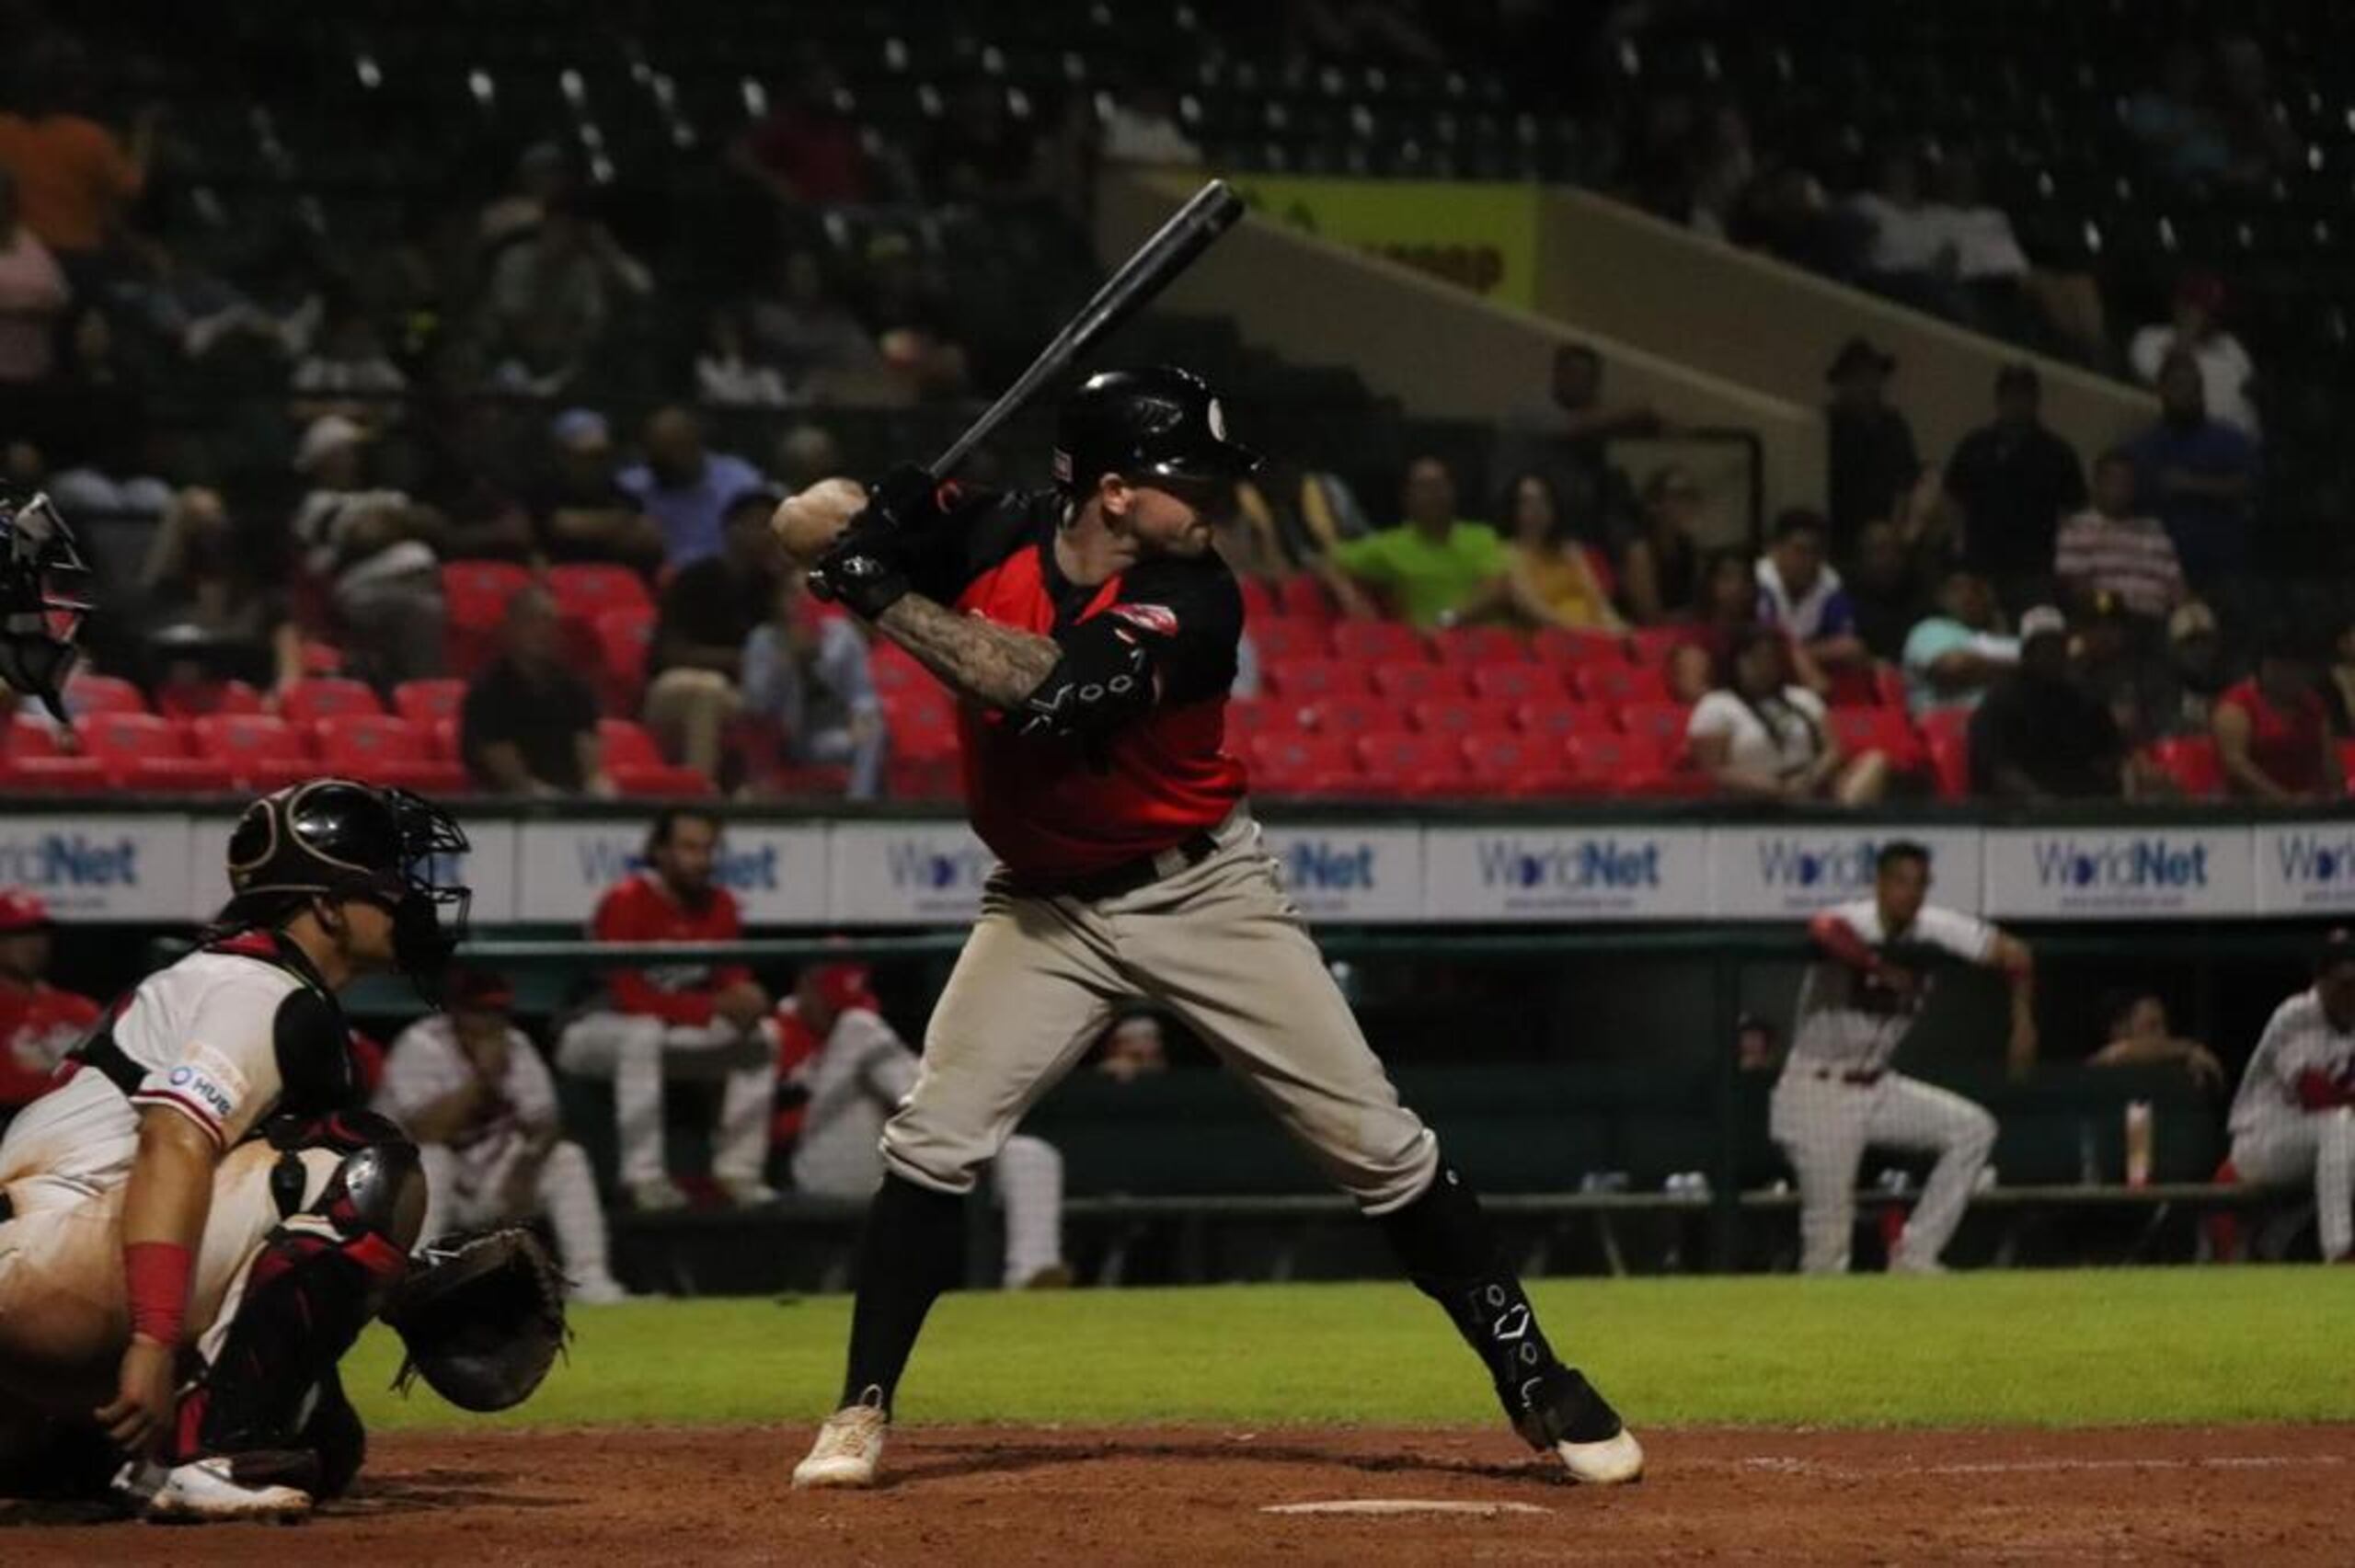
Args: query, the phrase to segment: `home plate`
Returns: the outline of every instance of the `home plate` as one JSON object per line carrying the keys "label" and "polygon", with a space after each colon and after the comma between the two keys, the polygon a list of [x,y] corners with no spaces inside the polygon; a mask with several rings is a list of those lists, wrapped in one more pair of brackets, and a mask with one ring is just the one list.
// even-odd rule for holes
{"label": "home plate", "polygon": [[1541,1515],[1552,1511],[1543,1506],[1521,1502],[1397,1499],[1347,1499],[1262,1505],[1261,1512],[1281,1515],[1324,1515],[1385,1516],[1415,1514],[1445,1514],[1489,1516],[1507,1515]]}

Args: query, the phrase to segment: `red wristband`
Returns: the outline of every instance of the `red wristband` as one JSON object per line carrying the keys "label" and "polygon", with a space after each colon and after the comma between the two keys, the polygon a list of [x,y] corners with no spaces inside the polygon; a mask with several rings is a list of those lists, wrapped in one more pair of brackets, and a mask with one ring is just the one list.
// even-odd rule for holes
{"label": "red wristband", "polygon": [[190,1248],[165,1242],[127,1242],[122,1251],[132,1332],[168,1346],[178,1347],[184,1323],[193,1257]]}

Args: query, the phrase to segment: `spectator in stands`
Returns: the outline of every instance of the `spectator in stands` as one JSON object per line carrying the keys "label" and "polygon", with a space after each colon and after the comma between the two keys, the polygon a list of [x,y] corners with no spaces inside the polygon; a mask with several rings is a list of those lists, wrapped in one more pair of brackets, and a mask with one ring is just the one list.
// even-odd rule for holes
{"label": "spectator in stands", "polygon": [[1788,161],[1773,163],[1743,191],[1732,213],[1730,235],[1734,242],[1811,272],[1845,280],[1854,275],[1869,235],[1869,220],[1831,201],[1821,181],[1807,169]]}
{"label": "spectator in stands", "polygon": [[2216,105],[2229,155],[2225,177],[2244,185],[2257,186],[2281,170],[2305,166],[2307,143],[2287,121],[2284,109],[2271,86],[2263,47],[2255,37],[2234,33],[2220,39],[2217,47],[2220,88]]}
{"label": "spectator in stands", "polygon": [[883,712],[871,678],[867,641],[849,616],[821,614],[800,570],[787,570],[779,578],[773,616],[752,632],[744,646],[741,663],[743,712],[778,725],[788,757],[798,764],[845,765],[849,771],[847,798],[870,801],[879,795],[888,738]]}
{"label": "spectator in stands", "polygon": [[603,772],[597,699],[591,687],[566,665],[556,601],[546,589],[533,585],[509,600],[502,625],[500,655],[477,672],[466,689],[460,712],[460,753],[475,784],[489,793],[537,797],[560,797],[584,794],[611,798],[617,791]]}
{"label": "spectator in stands", "polygon": [[2259,449],[2243,431],[2208,416],[2200,365],[2189,352],[2178,349],[2165,356],[2158,379],[2163,418],[2128,445],[2136,465],[2137,494],[2153,506],[2173,542],[2187,578],[2200,589],[2245,567],[2251,551],[2250,532],[2260,470]]}
{"label": "spectator in stands", "polygon": [[1115,94],[1102,131],[1101,155],[1108,164],[1166,166],[1197,167],[1202,163],[1200,147],[1179,126],[1176,118],[1177,101],[1166,84],[1146,75]]}
{"label": "spectator in stands", "polygon": [[775,291],[753,297],[748,307],[747,326],[751,352],[781,368],[794,384],[803,385],[822,401],[825,388],[836,380],[881,370],[882,360],[874,337],[835,292],[816,251],[796,247],[782,254]]}
{"label": "spectator in stands", "polygon": [[706,406],[774,408],[785,406],[791,399],[785,380],[774,366],[749,359],[738,310],[724,307],[713,310],[707,317],[705,345],[695,361],[695,372],[698,400]]}
{"label": "spectator in stands", "polygon": [[1606,401],[1604,362],[1597,350],[1583,343],[1558,344],[1552,361],[1551,389],[1555,411],[1538,452],[1516,466],[1537,467],[1553,484],[1566,513],[1582,532],[1583,541],[1615,555],[1634,534],[1638,523],[1638,506],[1626,478],[1609,460],[1608,443],[1614,439],[1656,436],[1667,427],[1660,414],[1647,403]]}
{"label": "spectator in stands", "polygon": [[1946,214],[1924,200],[1917,162],[1910,151],[1892,149],[1883,153],[1877,163],[1873,188],[1852,196],[1846,204],[1869,228],[1861,282],[1901,302],[1954,318],[1964,315],[1964,301],[1958,282],[1958,248]]}
{"label": "spectator in stands", "polygon": [[2211,106],[2205,61],[2198,45],[2186,40],[2172,45],[2165,55],[2161,86],[2137,93],[2127,101],[2123,120],[2128,131],[2142,142],[2165,173],[2187,183],[2223,177],[2231,164],[2231,154],[2222,125]]}
{"label": "spectator in stands", "polygon": [[2344,794],[2344,783],[2324,700],[2315,689],[2315,671],[2309,653],[2293,631],[2270,627],[2260,640],[2255,674],[2224,691],[2213,709],[2212,728],[2228,793],[2237,798],[2273,802],[2333,802]]}
{"label": "spectator in stands", "polygon": [[1877,519],[1896,520],[1902,528],[1901,499],[1923,471],[1909,422],[1885,401],[1886,385],[1897,361],[1859,336],[1844,344],[1827,372],[1834,393],[1826,413],[1828,441],[1827,471],[1830,555],[1836,559],[1849,559],[1865,524]]}
{"label": "spectator in stands", "polygon": [[1505,610],[1511,602],[1510,555],[1494,528],[1456,517],[1456,488],[1453,474],[1443,460],[1427,454],[1408,464],[1402,487],[1402,524],[1344,543],[1311,565],[1345,609],[1356,616],[1374,613],[1363,589],[1371,589],[1387,598],[1391,609],[1419,628],[1483,621]]}
{"label": "spectator in stands", "polygon": [[795,494],[825,478],[848,472],[849,465],[837,436],[827,427],[806,421],[790,426],[777,438],[773,463],[780,488],[787,495]]}
{"label": "spectator in stands", "polygon": [[1275,584],[1293,575],[1295,569],[1281,543],[1283,524],[1270,502],[1269,489],[1248,478],[1236,485],[1235,505],[1222,509],[1212,521],[1213,544],[1221,558],[1236,577]]}
{"label": "spectator in stands", "polygon": [[1717,689],[1702,698],[1688,716],[1687,739],[1694,764],[1726,793],[1745,797],[1796,801],[1828,799],[1848,807],[1875,803],[1885,794],[1889,772],[1887,757],[1871,750],[1851,759],[1844,754],[1821,698],[1793,681],[1786,637],[1775,627],[1757,624],[1736,636]]}
{"label": "spectator in stands", "polygon": [[908,234],[882,230],[869,239],[865,259],[865,311],[886,370],[891,373],[900,391],[916,399],[954,395],[963,390],[970,375],[969,354],[958,333],[955,309],[934,269],[923,259]]}
{"label": "spectator in stands", "polygon": [[37,235],[22,221],[16,177],[0,164],[0,385],[19,386],[46,378],[53,362],[52,340],[58,321],[71,302],[72,292],[53,256]]}
{"label": "spectator in stands", "polygon": [[1738,640],[1757,624],[1758,595],[1753,563],[1745,551],[1727,547],[1709,554],[1702,574],[1700,604],[1690,641],[1680,643],[1669,655],[1667,675],[1671,695],[1675,701],[1692,705],[1717,686],[1719,672],[1728,666]]}
{"label": "spectator in stands", "polygon": [[1100,1045],[1095,1070],[1105,1077],[1124,1084],[1165,1073],[1170,1069],[1164,1029],[1160,1016],[1153,1011],[1141,1009],[1119,1017],[1106,1032]]}
{"label": "spectator in stands", "polygon": [[37,894],[18,887],[0,888],[0,1129],[25,1104],[49,1089],[56,1068],[100,1018],[102,1009],[89,999],[52,986],[44,979],[51,960],[52,923],[46,905]]}
{"label": "spectator in stands", "polygon": [[440,521],[396,490],[370,488],[363,480],[363,455],[368,433],[338,415],[313,421],[302,440],[295,464],[313,485],[298,507],[291,529],[311,575],[329,586],[345,647],[356,670],[383,687],[440,675],[442,664],[445,613],[435,541]]}
{"label": "spectator in stands", "polygon": [[735,499],[764,486],[763,475],[747,462],[732,454],[706,451],[695,416],[681,406],[659,408],[647,421],[643,437],[644,461],[621,470],[615,480],[657,521],[664,541],[666,565],[676,571],[717,555],[722,550],[726,517]]}
{"label": "spectator in stands", "polygon": [[1939,708],[1974,708],[1995,681],[2018,662],[2018,642],[1995,631],[1997,606],[1985,579],[1963,567],[1949,570],[1938,589],[1938,612],[1923,621],[1907,635],[1902,658],[1910,710],[1917,719]]}
{"label": "spectator in stands", "polygon": [[1822,516],[1806,509],[1790,509],[1776,519],[1772,547],[1756,564],[1759,624],[1779,630],[1794,646],[1803,650],[1816,669],[1828,673],[1862,667],[1870,656],[1857,632],[1854,607],[1836,571],[1825,562],[1825,525]]}
{"label": "spectator in stands", "polygon": [[0,111],[0,165],[17,179],[21,217],[71,276],[88,268],[110,242],[121,215],[144,190],[160,111],[153,107],[139,111],[128,142],[77,110],[87,96],[87,63],[81,45],[60,33],[39,37],[13,63],[12,108]]}
{"label": "spectator in stands", "polygon": [[2211,735],[2216,704],[2234,681],[2234,667],[2227,661],[2217,618],[2208,604],[2195,599],[2179,604],[2167,622],[2168,643],[2165,679],[2168,693],[2160,733],[2167,735]]}
{"label": "spectator in stands", "polygon": [[2214,417],[2257,441],[2263,437],[2259,418],[2250,393],[2255,381],[2255,364],[2236,337],[2221,324],[2226,292],[2222,280],[2211,274],[2198,272],[2185,274],[2174,290],[2170,321],[2140,328],[2131,339],[2127,358],[2136,376],[2146,385],[2155,386],[2168,357],[2179,349],[2189,354],[2199,367],[2206,407]]}
{"label": "spectator in stands", "polygon": [[[810,965],[798,977],[793,996],[778,1008],[781,1063],[808,1096],[789,1162],[794,1188],[816,1196],[862,1201],[872,1197],[884,1176],[879,1140],[884,1123],[913,1086],[922,1064],[883,1017],[870,989],[867,967],[849,962]],[[1056,1148],[1035,1137],[1017,1133],[1006,1139],[992,1167],[992,1182],[1006,1217],[1003,1281],[1006,1288],[1063,1288],[1073,1282],[1062,1249],[1063,1161]]]}
{"label": "spectator in stands", "polygon": [[[687,1197],[665,1169],[663,1098],[666,1076],[722,1081],[711,1173],[723,1193],[739,1207],[767,1204],[777,1196],[763,1178],[778,1066],[778,1033],[766,990],[740,964],[672,963],[607,971],[600,998],[566,1027],[557,1045],[557,1063],[569,1073],[613,1079],[622,1185],[641,1212],[681,1208]],[[735,896],[716,879],[722,846],[720,821],[705,812],[677,807],[661,812],[649,831],[644,868],[604,894],[592,921],[591,939],[603,944],[726,944],[741,938],[741,917]]]}
{"label": "spectator in stands", "polygon": [[2327,933],[2315,959],[2313,987],[2288,999],[2272,1013],[2248,1063],[2228,1116],[2232,1164],[2243,1181],[2263,1185],[2313,1185],[2321,1253],[2325,1263],[2355,1261],[2355,934],[2340,927]]}
{"label": "spectator in stands", "polygon": [[2096,462],[2092,503],[2062,523],[2057,540],[2052,570],[2065,589],[2077,600],[2087,601],[2097,595],[2113,595],[2124,609],[2154,632],[2184,600],[2187,591],[2175,546],[2165,527],[2137,505],[2135,461],[2125,450],[2113,449]]}
{"label": "spectator in stands", "polygon": [[624,251],[577,191],[565,190],[547,199],[536,229],[502,250],[492,263],[485,289],[487,324],[493,345],[544,363],[551,348],[577,354],[601,338],[624,303],[650,295],[654,279],[642,264]]}
{"label": "spectator in stands", "polygon": [[1856,634],[1872,658],[1893,664],[1901,663],[1907,635],[1930,610],[1929,596],[1918,550],[1910,548],[1895,523],[1878,519],[1866,526],[1859,539],[1853,570],[1844,581]]}
{"label": "spectator in stands", "polygon": [[1708,109],[1694,163],[1687,222],[1697,233],[1724,239],[1735,219],[1738,204],[1758,176],[1758,164],[1749,121],[1739,104],[1723,100]]}
{"label": "spectator in stands", "polygon": [[396,401],[407,389],[407,379],[387,356],[367,313],[356,301],[345,299],[329,311],[314,349],[297,362],[292,373],[290,414],[305,422],[336,414],[368,428],[379,428],[396,421],[401,410]]}
{"label": "spectator in stands", "polygon": [[1959,149],[1944,158],[1937,170],[1938,197],[1927,209],[1929,221],[1945,242],[1942,255],[1951,257],[1950,289],[1966,323],[2013,339],[2032,338],[2043,322],[2028,289],[2032,270],[2005,212],[1984,200],[1976,158]]}
{"label": "spectator in stands", "polygon": [[495,255],[513,240],[527,236],[539,228],[549,204],[567,195],[574,182],[573,168],[562,146],[555,142],[538,142],[525,148],[518,160],[511,189],[483,206],[475,228],[482,255]]}
{"label": "spectator in stands", "polygon": [[2067,619],[2053,606],[2038,606],[2022,617],[2018,665],[1993,684],[1969,721],[1970,757],[1973,795],[2015,805],[2042,804],[2052,800],[2131,798],[2134,793],[2127,764],[2127,746],[2107,706],[2073,680]]}
{"label": "spectator in stands", "polygon": [[580,1145],[563,1136],[554,1081],[539,1052],[511,1019],[513,993],[506,979],[485,971],[462,968],[448,979],[449,1011],[419,1019],[394,1039],[372,1107],[399,1124],[416,1145],[427,1188],[420,1246],[455,1230],[547,1218],[574,1302],[602,1304],[623,1301],[627,1294],[609,1271],[607,1225],[589,1161]]}
{"label": "spectator in stands", "polygon": [[718,780],[721,774],[723,731],[741,708],[739,687],[744,651],[753,632],[773,614],[783,558],[768,520],[782,498],[771,490],[757,487],[740,494],[727,507],[723,550],[678,571],[662,589],[650,650],[645,719],[670,756]]}
{"label": "spectator in stands", "polygon": [[139,576],[153,685],[189,691],[222,678],[245,681],[267,692],[282,692],[304,674],[303,646],[284,593],[263,575],[267,553],[238,534],[220,494],[209,488],[192,486],[178,492],[152,538]]}
{"label": "spectator in stands", "polygon": [[1644,527],[1626,548],[1624,574],[1630,618],[1638,625],[1652,626],[1692,617],[1699,608],[1701,557],[1694,532],[1704,498],[1701,487],[1687,470],[1671,465],[1654,472],[1643,491]]}
{"label": "spectator in stands", "polygon": [[2224,1082],[2223,1069],[2213,1054],[2200,1042],[2174,1035],[2165,1001],[2155,993],[2127,990],[2111,993],[2104,1001],[2105,1043],[2086,1062],[2094,1068],[2139,1067],[2180,1064],[2201,1091],[2221,1092]]}
{"label": "spectator in stands", "polygon": [[989,76],[974,74],[948,93],[946,111],[931,127],[916,158],[916,174],[924,195],[935,203],[1001,200],[1035,193],[1036,143],[1030,130],[1009,112],[1005,85]]}
{"label": "spectator in stands", "polygon": [[764,117],[746,128],[732,143],[727,155],[728,166],[787,207],[859,204],[871,200],[873,179],[858,125],[836,102],[843,85],[838,74],[821,60],[804,63]]}
{"label": "spectator in stands", "polygon": [[650,578],[663,563],[664,542],[661,526],[640,506],[638,498],[622,486],[615,472],[610,429],[605,417],[587,408],[570,408],[557,415],[548,425],[548,452],[540,475],[528,492],[537,552],[555,562],[608,562],[626,566]]}
{"label": "spectator in stands", "polygon": [[1572,631],[1623,632],[1626,626],[1612,605],[1614,583],[1607,562],[1567,531],[1555,493],[1544,475],[1532,472],[1516,479],[1507,491],[1503,502],[1511,533],[1509,578],[1512,607],[1521,619],[1534,626],[1551,626]]}
{"label": "spectator in stands", "polygon": [[[2176,695],[2163,659],[2158,653],[2154,624],[2135,618],[2112,593],[2099,592],[2085,597],[2074,624],[2079,629],[2074,672],[2079,687],[2105,705],[2140,768],[2144,747],[2167,734]],[[2155,787],[2164,773],[2151,773],[2145,782]]]}
{"label": "spectator in stands", "polygon": [[2049,597],[2059,522],[2085,504],[2085,486],[2078,456],[2069,443],[2039,422],[2040,380],[2031,365],[2015,361],[1999,371],[1995,383],[1996,418],[1965,436],[1950,458],[1945,473],[1945,494],[1963,516],[1963,562],[1999,587],[1999,596],[2016,605],[2028,597]]}

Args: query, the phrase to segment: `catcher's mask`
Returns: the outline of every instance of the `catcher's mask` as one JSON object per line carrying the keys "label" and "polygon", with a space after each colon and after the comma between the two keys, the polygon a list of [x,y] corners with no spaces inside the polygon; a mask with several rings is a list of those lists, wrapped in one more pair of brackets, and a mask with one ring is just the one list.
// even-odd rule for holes
{"label": "catcher's mask", "polygon": [[36,695],[61,724],[68,721],[61,692],[79,656],[78,636],[91,605],[59,581],[68,574],[86,578],[89,571],[70,528],[46,494],[0,486],[0,676],[13,690]]}
{"label": "catcher's mask", "polygon": [[392,913],[396,961],[428,1002],[439,1006],[442,979],[455,947],[465,939],[471,889],[454,879],[454,858],[470,848],[465,833],[447,811],[404,789],[376,787],[347,779],[325,778],[281,789],[251,804],[240,819],[228,844],[227,870],[234,895],[223,919],[260,923],[291,895],[366,899]]}

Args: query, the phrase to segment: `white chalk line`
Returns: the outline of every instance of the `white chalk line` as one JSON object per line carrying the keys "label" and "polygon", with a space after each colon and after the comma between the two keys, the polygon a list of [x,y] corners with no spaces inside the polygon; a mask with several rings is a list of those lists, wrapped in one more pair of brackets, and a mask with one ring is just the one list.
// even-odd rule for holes
{"label": "white chalk line", "polygon": [[1893,1476],[1953,1476],[2149,1471],[2260,1470],[2338,1466],[2349,1462],[2343,1455],[2228,1455],[2204,1458],[2097,1459],[2059,1459],[1959,1462],[1917,1465],[1855,1466],[1786,1456],[1758,1456],[1731,1460],[1683,1459],[1672,1461],[1677,1469],[1716,1468],[1857,1480]]}

